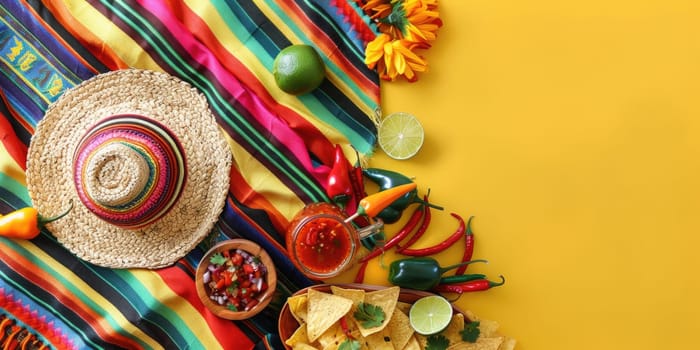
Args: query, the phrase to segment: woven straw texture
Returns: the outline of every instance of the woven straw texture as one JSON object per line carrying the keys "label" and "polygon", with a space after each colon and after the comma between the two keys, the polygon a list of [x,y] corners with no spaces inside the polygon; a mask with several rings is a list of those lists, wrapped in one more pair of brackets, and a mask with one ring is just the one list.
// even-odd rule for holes
{"label": "woven straw texture", "polygon": [[[206,99],[188,84],[166,74],[145,70],[129,69],[102,74],[88,80],[63,94],[47,111],[45,116],[38,125],[30,145],[27,163],[27,185],[34,207],[44,216],[56,215],[73,204],[73,208],[67,216],[47,225],[47,229],[68,249],[83,259],[98,265],[115,268],[158,268],[170,265],[185,255],[211,231],[223,208],[228,190],[232,159],[229,147],[208,107]],[[97,123],[108,117],[122,114],[141,115],[161,123],[173,133],[183,148],[186,161],[186,182],[178,200],[168,212],[157,221],[143,228],[131,230],[112,225],[96,216],[82,204],[73,181],[74,172],[73,163],[76,148],[87,131]]]}

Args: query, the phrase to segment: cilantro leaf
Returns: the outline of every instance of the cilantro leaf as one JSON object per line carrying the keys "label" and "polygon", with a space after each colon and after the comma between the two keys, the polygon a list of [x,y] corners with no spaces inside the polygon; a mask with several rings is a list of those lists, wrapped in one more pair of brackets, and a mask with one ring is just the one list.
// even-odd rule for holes
{"label": "cilantro leaf", "polygon": [[474,343],[476,342],[480,334],[480,327],[479,329],[480,321],[473,321],[466,324],[464,329],[460,332],[463,340],[467,342]]}
{"label": "cilantro leaf", "polygon": [[220,253],[215,253],[210,259],[210,263],[216,265],[222,265],[226,263],[227,259]]}
{"label": "cilantro leaf", "polygon": [[449,345],[449,341],[444,335],[438,334],[436,335],[432,335],[427,338],[427,344],[425,350],[445,350],[447,349]]}
{"label": "cilantro leaf", "polygon": [[385,318],[385,314],[381,307],[374,305],[366,303],[360,303],[357,308],[353,315],[356,320],[361,322],[362,326],[365,328],[371,328],[380,326],[383,322]]}
{"label": "cilantro leaf", "polygon": [[360,344],[357,340],[347,339],[343,342],[342,342],[338,348],[338,350],[358,350],[362,349]]}

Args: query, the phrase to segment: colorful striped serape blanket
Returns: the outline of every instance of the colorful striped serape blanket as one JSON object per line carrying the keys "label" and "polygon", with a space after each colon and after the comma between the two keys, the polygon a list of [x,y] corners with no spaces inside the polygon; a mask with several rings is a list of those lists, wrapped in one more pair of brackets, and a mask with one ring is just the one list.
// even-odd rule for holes
{"label": "colorful striped serape blanket", "polygon": [[[0,238],[0,346],[23,348],[83,349],[87,348],[244,349],[282,348],[277,333],[277,316],[287,295],[312,283],[295,270],[284,250],[284,231],[290,217],[306,203],[328,200],[322,185],[327,177],[336,143],[369,156],[376,137],[375,118],[379,105],[379,83],[376,73],[364,65],[364,47],[373,30],[352,1],[302,0],[70,0],[0,0],[0,214],[31,205],[24,177],[27,149],[35,128],[47,107],[68,89],[97,74],[130,67],[167,72],[186,81],[204,94],[229,141],[234,159],[228,202],[212,236],[173,266],[156,270],[102,268],[81,260],[61,246],[48,231],[31,240]],[[197,298],[193,278],[197,263],[212,241],[241,236],[258,242],[272,255],[278,271],[277,297],[263,313],[247,321],[227,321],[210,314]],[[328,75],[321,87],[312,93],[297,97],[283,93],[276,86],[271,71],[274,58],[282,48],[295,43],[313,44],[324,56]]]}

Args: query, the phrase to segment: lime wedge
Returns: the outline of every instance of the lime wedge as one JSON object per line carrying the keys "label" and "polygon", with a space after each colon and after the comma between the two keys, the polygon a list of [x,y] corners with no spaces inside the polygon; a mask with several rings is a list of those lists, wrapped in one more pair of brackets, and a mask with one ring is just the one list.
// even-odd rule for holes
{"label": "lime wedge", "polygon": [[434,295],[419,298],[412,306],[409,312],[409,318],[412,328],[418,333],[424,335],[430,335],[438,333],[446,328],[452,320],[453,310],[450,302],[441,296]]}
{"label": "lime wedge", "polygon": [[383,119],[378,129],[378,143],[382,149],[389,157],[401,160],[410,158],[416,154],[423,145],[424,137],[424,130],[421,124],[416,117],[410,114],[402,112],[397,112],[390,115]]}

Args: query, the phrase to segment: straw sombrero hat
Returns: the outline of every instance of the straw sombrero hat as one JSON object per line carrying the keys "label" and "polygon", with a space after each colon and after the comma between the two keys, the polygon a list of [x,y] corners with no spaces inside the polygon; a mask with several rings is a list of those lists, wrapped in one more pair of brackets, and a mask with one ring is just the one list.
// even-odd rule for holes
{"label": "straw sombrero hat", "polygon": [[42,215],[49,216],[62,212],[73,205],[68,215],[47,225],[50,232],[67,248],[81,258],[98,265],[117,268],[157,268],[167,266],[184,256],[209,233],[221,213],[228,190],[232,158],[229,147],[209,109],[205,98],[188,84],[164,73],[133,69],[127,69],[98,75],[65,92],[47,111],[37,127],[29,148],[26,174],[28,190],[34,206]]}

